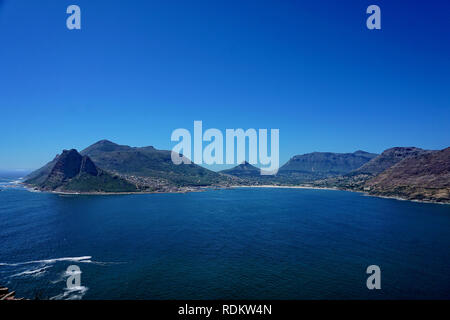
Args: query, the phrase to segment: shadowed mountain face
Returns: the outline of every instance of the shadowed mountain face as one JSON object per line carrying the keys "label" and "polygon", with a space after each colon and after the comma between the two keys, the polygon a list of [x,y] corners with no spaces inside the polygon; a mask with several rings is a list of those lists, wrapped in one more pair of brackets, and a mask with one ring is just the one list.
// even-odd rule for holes
{"label": "shadowed mountain face", "polygon": [[391,167],[397,163],[408,157],[414,156],[430,152],[430,151],[418,148],[412,147],[394,147],[386,150],[381,154],[360,167],[351,173],[360,174],[365,174],[376,175]]}
{"label": "shadowed mountain face", "polygon": [[55,160],[33,174],[29,176],[25,183],[35,186],[43,190],[51,191],[72,192],[126,192],[137,191],[136,187],[123,179],[113,176],[97,167],[88,156],[82,156],[74,149],[70,150],[64,150],[61,155],[56,157]]}
{"label": "shadowed mountain face", "polygon": [[195,186],[210,185],[215,183],[219,183],[225,178],[221,175],[195,164],[184,164],[176,165],[172,162],[171,155],[171,151],[162,150],[158,150],[153,147],[141,147],[139,148],[116,144],[107,140],[102,140],[81,151],[81,154],[89,156],[97,166],[108,171],[127,176],[149,177],[163,179],[180,186]]}
{"label": "shadowed mountain face", "polygon": [[42,186],[46,183],[47,185],[50,181],[54,181],[55,184],[60,183],[67,180],[72,178],[78,174],[80,170],[81,165],[82,157],[76,150],[72,149],[73,150],[63,150],[63,153],[61,155],[57,155],[52,161],[48,163],[43,167],[33,172],[27,176],[25,182],[30,184]]}
{"label": "shadowed mountain face", "polygon": [[49,186],[53,185],[57,186],[67,181],[84,172],[85,168],[86,169],[91,172],[85,172],[89,174],[96,176],[98,172],[95,166],[92,162],[88,157],[83,157],[74,149],[70,150],[64,150],[62,154],[58,158],[56,162],[46,180],[44,184]]}
{"label": "shadowed mountain face", "polygon": [[397,196],[408,199],[415,200],[432,200],[450,202],[450,147],[439,151],[422,153],[414,156],[408,157],[394,165],[366,183],[366,187],[370,188],[369,193],[374,195],[389,196]]}
{"label": "shadowed mountain face", "polygon": [[221,171],[221,173],[226,174],[227,174],[239,177],[245,177],[254,176],[252,177],[260,176],[260,169],[250,164],[246,161],[241,164],[233,168]]}
{"label": "shadowed mountain face", "polygon": [[305,182],[323,178],[345,174],[360,167],[378,155],[362,151],[357,151],[353,153],[341,153],[317,152],[301,155],[294,156],[284,165],[280,169],[278,173],[278,177],[289,177],[290,180],[294,181]]}

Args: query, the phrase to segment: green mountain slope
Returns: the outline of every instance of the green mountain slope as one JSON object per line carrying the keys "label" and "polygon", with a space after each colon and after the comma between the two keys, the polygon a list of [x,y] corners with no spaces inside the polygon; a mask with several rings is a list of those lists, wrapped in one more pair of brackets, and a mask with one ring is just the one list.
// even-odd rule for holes
{"label": "green mountain slope", "polygon": [[102,140],[85,149],[80,153],[90,157],[97,166],[111,172],[126,176],[133,176],[163,179],[178,186],[205,186],[220,183],[227,179],[224,176],[195,164],[185,164],[175,165],[171,159],[171,151],[159,150],[152,147],[132,147],[123,145],[119,145],[107,140]]}

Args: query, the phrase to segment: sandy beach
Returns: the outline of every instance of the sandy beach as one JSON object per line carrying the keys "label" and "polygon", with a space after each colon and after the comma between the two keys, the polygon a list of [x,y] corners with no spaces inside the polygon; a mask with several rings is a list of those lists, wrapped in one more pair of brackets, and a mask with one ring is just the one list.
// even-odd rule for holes
{"label": "sandy beach", "polygon": [[306,186],[290,186],[270,185],[243,185],[241,186],[233,186],[230,188],[271,188],[290,189],[304,189],[323,190],[334,190],[336,191],[341,189],[333,188],[322,187]]}

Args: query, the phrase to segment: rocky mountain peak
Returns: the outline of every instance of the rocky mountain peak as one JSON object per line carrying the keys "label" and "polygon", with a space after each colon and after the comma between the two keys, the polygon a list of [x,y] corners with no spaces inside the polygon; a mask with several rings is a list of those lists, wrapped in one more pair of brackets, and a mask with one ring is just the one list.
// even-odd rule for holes
{"label": "rocky mountain peak", "polygon": [[87,156],[83,156],[82,158],[80,170],[80,173],[85,173],[87,174],[96,176],[99,172],[96,166],[91,159]]}
{"label": "rocky mountain peak", "polygon": [[58,157],[50,173],[46,179],[43,185],[50,187],[58,185],[75,177],[83,173],[93,176],[96,176],[100,173],[96,166],[88,156],[81,156],[75,148],[70,150],[63,150],[62,154]]}
{"label": "rocky mountain peak", "polygon": [[52,170],[51,175],[60,177],[62,180],[66,180],[72,178],[78,174],[80,170],[82,159],[82,157],[75,148],[70,150],[63,150],[62,154],[58,158]]}

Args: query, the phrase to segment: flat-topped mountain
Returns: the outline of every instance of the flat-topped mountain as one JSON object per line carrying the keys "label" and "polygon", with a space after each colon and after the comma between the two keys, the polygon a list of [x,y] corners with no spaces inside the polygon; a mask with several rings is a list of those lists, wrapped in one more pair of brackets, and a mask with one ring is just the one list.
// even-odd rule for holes
{"label": "flat-topped mountain", "polygon": [[42,190],[66,192],[132,192],[137,191],[136,186],[121,178],[110,174],[98,168],[88,156],[82,156],[74,149],[69,150],[65,150],[51,162],[52,166],[49,165],[28,177],[25,183],[35,186]]}
{"label": "flat-topped mountain", "polygon": [[316,152],[294,156],[285,164],[279,169],[276,180],[280,183],[287,183],[294,184],[307,182],[345,174],[360,167],[378,155],[359,150],[353,153],[344,153]]}
{"label": "flat-topped mountain", "polygon": [[396,196],[412,200],[429,200],[446,202],[450,202],[450,147],[440,151],[420,153],[416,155],[408,157],[394,165],[367,182],[366,187],[370,194],[385,196]]}
{"label": "flat-topped mountain", "polygon": [[224,174],[227,174],[240,177],[259,176],[260,176],[260,169],[252,165],[246,161],[244,161],[244,162],[237,166],[230,169],[228,169],[221,171],[220,172]]}
{"label": "flat-topped mountain", "polygon": [[362,151],[357,151],[353,153],[342,153],[320,152],[316,152],[294,156],[284,165],[279,169],[279,173],[299,172],[336,175],[340,174],[344,174],[361,167],[361,166],[377,156],[378,155]]}

